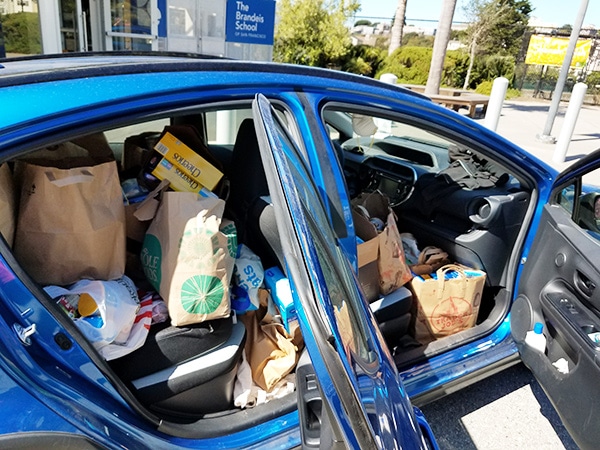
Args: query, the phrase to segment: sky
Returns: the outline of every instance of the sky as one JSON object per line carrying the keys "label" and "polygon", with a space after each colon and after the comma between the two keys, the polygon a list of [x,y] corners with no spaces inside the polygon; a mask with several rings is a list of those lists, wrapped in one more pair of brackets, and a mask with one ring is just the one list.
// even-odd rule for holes
{"label": "sky", "polygon": [[[548,25],[560,26],[574,23],[578,13],[581,0],[530,0],[533,10],[530,16],[535,17]],[[435,26],[440,17],[443,0],[407,0],[406,20],[407,24],[426,28]],[[356,20],[364,18],[374,22],[390,19],[394,16],[398,0],[361,0],[361,9],[356,15]],[[583,26],[593,24],[600,27],[600,0],[589,0]],[[464,5],[468,4],[469,0],[457,0],[454,17],[454,21],[465,21]]]}

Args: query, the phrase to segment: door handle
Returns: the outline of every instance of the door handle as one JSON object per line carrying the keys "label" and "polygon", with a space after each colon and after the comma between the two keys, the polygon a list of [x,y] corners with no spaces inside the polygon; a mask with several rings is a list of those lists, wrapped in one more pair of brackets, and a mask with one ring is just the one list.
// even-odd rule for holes
{"label": "door handle", "polygon": [[581,294],[582,294],[586,297],[591,297],[596,287],[595,281],[593,281],[577,269],[575,276],[575,286]]}

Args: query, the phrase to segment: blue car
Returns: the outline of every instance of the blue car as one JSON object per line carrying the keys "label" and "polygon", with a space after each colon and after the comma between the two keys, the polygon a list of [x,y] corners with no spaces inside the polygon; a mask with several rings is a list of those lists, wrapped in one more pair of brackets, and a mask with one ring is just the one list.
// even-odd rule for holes
{"label": "blue car", "polygon": [[[0,62],[0,150],[3,178],[0,255],[0,379],[3,387],[0,441],[3,446],[107,448],[438,448],[418,407],[523,360],[539,380],[575,441],[583,448],[593,448],[600,439],[598,382],[600,337],[600,249],[594,177],[600,155],[592,154],[561,175],[531,155],[470,119],[436,105],[427,98],[390,84],[339,72],[276,64],[193,58],[185,55],[52,55]],[[170,291],[162,288],[177,277],[157,276],[157,265],[166,264],[166,245],[157,257],[152,246],[162,205],[187,189],[195,200],[223,205],[222,220],[235,225],[235,241],[218,224],[207,239],[193,241],[197,248],[212,248],[214,255],[241,268],[241,244],[253,251],[249,274],[261,273],[258,296],[236,276],[190,285],[195,308],[226,300],[227,313],[190,322],[180,318]],[[92,222],[112,222],[109,205],[114,176],[119,178],[116,203],[122,227],[101,235],[93,224],[89,237],[78,231]],[[100,177],[94,169],[105,165],[115,172],[86,197],[58,192],[75,182],[90,190]],[[277,338],[258,366],[253,364],[267,328],[275,329]],[[174,272],[181,267],[185,233],[176,235]],[[136,298],[132,314],[122,297],[111,307],[114,289]],[[266,386],[266,365],[274,362],[277,383]],[[161,206],[146,218],[137,214],[153,200]],[[109,328],[133,314],[131,321],[108,338]],[[102,283],[103,301],[90,294],[92,283]],[[213,185],[208,174],[215,167],[220,175]],[[203,157],[194,163],[183,147]],[[291,354],[292,365],[277,369],[280,364]],[[175,212],[162,214],[172,227]]]}

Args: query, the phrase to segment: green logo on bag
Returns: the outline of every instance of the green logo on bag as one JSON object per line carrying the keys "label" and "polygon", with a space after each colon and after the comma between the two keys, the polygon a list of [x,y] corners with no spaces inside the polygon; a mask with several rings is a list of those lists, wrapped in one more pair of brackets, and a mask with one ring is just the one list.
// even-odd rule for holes
{"label": "green logo on bag", "polygon": [[235,258],[237,255],[237,249],[238,245],[237,240],[237,233],[236,228],[234,222],[226,225],[220,230],[227,238],[227,246],[230,257]]}
{"label": "green logo on bag", "polygon": [[143,246],[140,257],[144,272],[148,280],[157,291],[161,283],[161,266],[162,252],[160,243],[156,236],[150,234],[146,234],[144,239]]}
{"label": "green logo on bag", "polygon": [[183,284],[181,290],[181,303],[184,310],[189,313],[194,314],[209,314],[214,312],[220,305],[223,299],[225,291],[224,287],[220,279],[216,277],[207,275],[196,275],[187,279]]}

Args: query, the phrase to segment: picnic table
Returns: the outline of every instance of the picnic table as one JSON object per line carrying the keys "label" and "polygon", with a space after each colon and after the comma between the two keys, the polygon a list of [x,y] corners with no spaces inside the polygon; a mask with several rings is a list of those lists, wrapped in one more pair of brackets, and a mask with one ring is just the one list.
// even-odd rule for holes
{"label": "picnic table", "polygon": [[451,108],[455,111],[457,111],[462,107],[468,107],[468,116],[474,119],[476,112],[477,105],[482,107],[482,113],[485,117],[489,100],[489,96],[478,94],[468,94],[462,94],[458,96],[440,95],[433,95],[429,96],[433,102],[440,104],[446,107]]}
{"label": "picnic table", "polygon": [[[481,106],[483,115],[485,115],[489,101],[489,96],[474,93],[466,90],[450,88],[439,88],[439,95],[429,95],[432,101],[457,111],[462,107],[467,107],[469,117],[474,118],[478,107]],[[423,93],[425,92],[425,86],[423,85],[402,84],[402,86],[413,91]]]}

